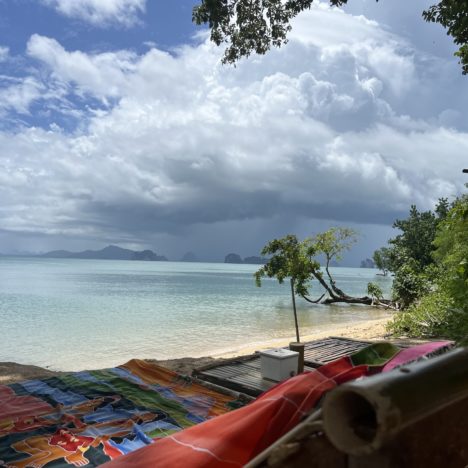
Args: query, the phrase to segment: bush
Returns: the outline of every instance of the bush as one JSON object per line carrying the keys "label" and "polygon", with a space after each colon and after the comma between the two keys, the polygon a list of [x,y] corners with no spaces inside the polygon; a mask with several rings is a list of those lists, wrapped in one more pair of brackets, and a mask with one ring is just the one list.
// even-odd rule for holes
{"label": "bush", "polygon": [[432,268],[428,267],[428,274],[420,269],[414,260],[410,259],[407,263],[402,266],[395,274],[392,289],[393,297],[394,301],[398,302],[401,308],[405,309],[422,297],[430,292],[433,285],[431,281],[432,275]]}
{"label": "bush", "polygon": [[397,313],[387,327],[390,333],[401,336],[430,338],[439,337],[443,337],[454,340],[460,343],[468,343],[468,312],[455,306],[453,298],[442,288],[425,296],[416,304],[411,305],[408,309]]}

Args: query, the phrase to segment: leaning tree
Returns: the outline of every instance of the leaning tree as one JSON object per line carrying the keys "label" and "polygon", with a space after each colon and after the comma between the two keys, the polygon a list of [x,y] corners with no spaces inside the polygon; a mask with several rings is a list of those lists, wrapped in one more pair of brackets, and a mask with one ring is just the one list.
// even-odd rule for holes
{"label": "leaning tree", "polygon": [[[298,295],[308,302],[315,304],[328,304],[339,303],[358,304],[396,308],[392,301],[383,298],[379,287],[372,283],[368,284],[368,295],[357,297],[348,294],[339,288],[329,269],[332,260],[340,261],[345,251],[349,250],[356,241],[357,235],[355,231],[349,228],[335,227],[300,242],[295,235],[288,235],[280,239],[274,239],[267,244],[261,252],[263,256],[270,256],[268,262],[254,274],[257,286],[261,286],[262,277],[276,278],[281,284],[286,279],[290,279],[296,325],[297,330],[297,317],[295,306],[294,296]],[[310,297],[310,287],[313,280],[317,281],[322,287],[324,291],[320,297],[316,298]],[[324,258],[324,265],[323,270],[319,261]]]}

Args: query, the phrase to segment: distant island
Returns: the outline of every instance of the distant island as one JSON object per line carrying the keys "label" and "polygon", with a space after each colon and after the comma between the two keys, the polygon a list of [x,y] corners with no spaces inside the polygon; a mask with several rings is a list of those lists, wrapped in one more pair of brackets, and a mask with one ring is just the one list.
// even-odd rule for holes
{"label": "distant island", "polygon": [[185,253],[181,259],[180,261],[183,262],[198,262],[200,261],[196,255],[192,252],[190,251],[186,253]]}
{"label": "distant island", "polygon": [[360,268],[375,268],[375,264],[373,260],[368,258],[366,259],[361,261],[360,266]]}
{"label": "distant island", "polygon": [[114,245],[110,245],[100,250],[88,250],[80,252],[72,252],[64,250],[60,250],[52,251],[38,256],[45,258],[63,258],[86,259],[120,260],[152,261],[167,261],[168,259],[164,256],[159,256],[151,250],[135,251],[129,249],[125,249]]}
{"label": "distant island", "polygon": [[263,265],[263,264],[267,263],[268,259],[266,258],[255,256],[245,257],[247,258],[242,259],[241,256],[235,253],[231,253],[227,255],[226,256],[224,262],[224,263],[239,264],[259,264]]}

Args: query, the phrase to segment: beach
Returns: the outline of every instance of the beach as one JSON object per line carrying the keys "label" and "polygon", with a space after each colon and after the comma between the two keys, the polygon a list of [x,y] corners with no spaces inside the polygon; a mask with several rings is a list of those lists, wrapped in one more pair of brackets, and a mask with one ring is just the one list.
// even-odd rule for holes
{"label": "beach", "polygon": [[[211,263],[145,262],[67,259],[5,258],[0,261],[0,315],[2,319],[2,339],[0,343],[0,362],[18,362],[58,371],[77,371],[92,368],[111,368],[134,358],[171,360],[180,358],[244,354],[252,350],[295,342],[290,290],[287,285],[266,279],[260,289],[254,285],[253,274],[259,266]],[[349,328],[371,321],[388,319],[388,310],[368,306],[343,304],[311,305],[298,297],[296,302],[300,329],[303,337],[347,333]],[[358,297],[365,295],[368,282],[378,282],[388,296],[392,280],[378,275],[378,271],[364,268],[334,268],[333,273],[338,283],[347,293]],[[322,293],[316,281],[311,283],[310,297],[318,297]]]}
{"label": "beach", "polygon": [[[251,354],[259,350],[277,347],[287,346],[290,341],[295,341],[292,335],[290,340],[284,339],[269,340],[264,342],[248,343],[238,348],[222,353],[209,356],[189,356],[176,359],[158,359],[158,356],[147,360],[169,368],[182,374],[190,374],[192,369],[213,363],[217,360],[221,361],[224,359]],[[301,341],[305,342],[332,336],[336,336],[373,341],[388,339],[385,326],[391,315],[386,318],[376,319],[358,323],[333,326],[301,337]],[[60,374],[62,372],[56,372],[42,367],[12,362],[0,362],[0,386],[24,380],[45,378]],[[87,365],[88,370],[100,367],[91,361]],[[140,358],[136,354],[133,358]]]}

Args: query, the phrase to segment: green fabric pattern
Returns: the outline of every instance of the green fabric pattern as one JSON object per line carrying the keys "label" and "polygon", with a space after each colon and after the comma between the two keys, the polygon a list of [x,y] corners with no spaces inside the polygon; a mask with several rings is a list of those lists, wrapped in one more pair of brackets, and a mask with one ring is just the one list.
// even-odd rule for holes
{"label": "green fabric pattern", "polygon": [[385,364],[400,352],[400,348],[388,342],[379,342],[371,345],[350,356],[350,360],[354,366],[362,365],[375,366],[381,366]]}

